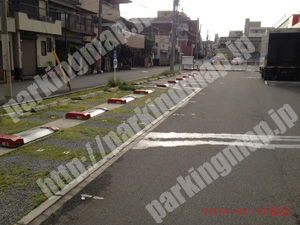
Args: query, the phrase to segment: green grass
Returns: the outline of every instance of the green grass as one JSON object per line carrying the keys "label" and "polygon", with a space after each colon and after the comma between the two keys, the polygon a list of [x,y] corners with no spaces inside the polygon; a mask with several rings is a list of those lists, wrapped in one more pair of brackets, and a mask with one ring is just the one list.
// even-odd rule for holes
{"label": "green grass", "polygon": [[30,206],[31,206],[32,209],[34,209],[38,207],[40,205],[47,200],[47,198],[43,192],[39,192],[41,193],[36,194],[32,196],[31,195],[31,200],[33,201]]}
{"label": "green grass", "polygon": [[102,124],[108,124],[106,125],[113,124],[120,124],[124,122],[122,121],[117,119],[106,117],[100,117],[102,118],[98,118],[91,120],[94,122],[98,122]]}
{"label": "green grass", "polygon": [[15,166],[7,170],[0,170],[0,191],[7,192],[8,192],[10,188],[13,188],[25,190],[27,186],[31,185],[34,181],[40,177],[43,177],[49,174],[49,171],[47,170],[32,172],[31,168],[25,167],[19,167]]}
{"label": "green grass", "polygon": [[154,75],[150,77],[140,79],[130,82],[132,84],[143,81],[148,81],[149,79],[153,79],[167,76],[168,75],[174,75],[180,72],[178,70],[173,72],[174,71],[168,70],[165,71],[158,75]]}
{"label": "green grass", "polygon": [[120,78],[118,77],[115,81],[113,77],[109,78],[108,81],[107,86],[110,87],[117,87],[121,86],[122,82]]}
{"label": "green grass", "polygon": [[[8,155],[12,156],[13,155],[19,155],[33,157],[39,159],[48,159],[55,160],[70,161],[74,158],[80,158],[86,155],[86,151],[84,150],[75,149],[71,151],[67,149],[60,147],[49,145],[42,144],[39,142],[34,143],[29,145],[25,145],[12,152],[7,154]],[[39,149],[43,149],[45,151],[38,152]],[[69,152],[69,154],[65,154],[65,152]]]}
{"label": "green grass", "polygon": [[44,123],[29,121],[22,120],[17,123],[15,123],[8,117],[3,117],[1,118],[0,119],[0,133],[4,133],[10,135],[18,133],[29,129],[34,127],[42,125]]}
{"label": "green grass", "polygon": [[6,109],[5,111],[2,107],[0,110],[0,115],[4,115],[7,114]]}
{"label": "green grass", "polygon": [[118,79],[117,77],[116,82],[112,76],[111,78],[109,78],[106,88],[117,87],[121,90],[126,91],[133,91],[137,89],[130,83],[124,82],[123,83],[119,77]]}
{"label": "green grass", "polygon": [[[145,78],[130,82],[130,83],[125,82],[121,82],[120,78],[115,83],[112,78],[108,80],[108,85],[105,87],[98,88],[82,91],[72,94],[67,94],[63,96],[56,97],[43,100],[35,106],[46,105],[54,102],[58,102],[67,99],[72,99],[74,100],[79,98],[77,97],[84,95],[100,91],[108,91],[110,86],[111,87],[116,86],[120,87],[120,90],[127,91],[132,91],[136,89],[136,88],[131,85],[136,82],[148,80],[154,78],[163,77],[161,76],[169,75],[173,74],[173,72],[168,70],[158,75],[150,76],[152,77]],[[0,115],[2,115],[7,114],[6,110],[2,109],[0,109]],[[95,99],[93,98],[98,97],[102,94],[99,95],[94,97],[87,98],[90,99]],[[174,73],[178,73],[180,71],[174,71]],[[71,109],[75,109],[72,107],[68,108]],[[88,109],[83,107],[83,110]]]}
{"label": "green grass", "polygon": [[80,103],[61,103],[56,106],[52,108],[48,109],[42,112],[53,111],[59,112],[63,112],[80,111],[78,112],[83,111],[87,109],[92,107],[90,106],[84,105],[80,105]]}
{"label": "green grass", "polygon": [[71,140],[89,140],[93,139],[98,135],[104,135],[108,134],[111,130],[103,128],[86,127],[82,126],[77,126],[75,127],[69,128],[61,131],[52,136],[54,139]]}
{"label": "green grass", "polygon": [[[54,115],[48,115],[44,113],[51,111],[61,112],[80,111],[84,111],[88,109],[93,108],[93,105],[97,106],[107,102],[107,99],[112,98],[118,98],[123,97],[131,93],[127,91],[116,91],[114,92],[101,94],[81,101],[77,103],[60,103],[56,106],[40,112],[35,113],[31,115],[22,117],[23,118],[32,118],[51,119],[51,121],[56,120],[62,118]],[[13,122],[10,117],[0,117],[0,133],[4,133],[10,135],[15,134],[35,127],[45,124],[42,122],[36,122],[24,120],[20,120],[17,124]]]}
{"label": "green grass", "polygon": [[135,110],[131,109],[121,107],[116,109],[106,112],[105,116],[106,115],[116,114],[121,115],[130,115],[134,113],[134,111]]}

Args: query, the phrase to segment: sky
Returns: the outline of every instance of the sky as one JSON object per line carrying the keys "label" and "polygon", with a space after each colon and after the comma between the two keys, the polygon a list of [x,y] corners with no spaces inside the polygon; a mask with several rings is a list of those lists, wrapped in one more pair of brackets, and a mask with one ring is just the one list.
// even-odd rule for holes
{"label": "sky", "polygon": [[[209,33],[210,39],[214,41],[215,33],[218,33],[220,37],[228,36],[230,30],[244,30],[245,19],[249,17],[251,21],[261,21],[263,27],[273,27],[278,21],[284,17],[284,15],[289,16],[292,14],[298,14],[300,11],[300,4],[299,0],[272,1],[268,0],[235,1],[221,0],[207,0],[203,1],[195,0],[180,0],[179,10],[183,10],[192,20],[199,18],[200,22],[202,25],[201,33],[202,39],[206,39],[207,33]],[[129,19],[135,17],[156,17],[159,10],[173,10],[173,0],[131,0],[133,3],[126,4],[122,4],[120,8],[121,16]]]}

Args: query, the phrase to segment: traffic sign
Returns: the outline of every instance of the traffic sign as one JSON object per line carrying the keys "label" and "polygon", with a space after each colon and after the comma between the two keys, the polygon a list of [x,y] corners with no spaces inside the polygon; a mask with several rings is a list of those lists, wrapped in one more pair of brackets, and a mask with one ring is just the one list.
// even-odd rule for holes
{"label": "traffic sign", "polygon": [[114,68],[117,69],[118,67],[118,60],[116,59],[114,59]]}
{"label": "traffic sign", "polygon": [[114,50],[114,59],[117,59],[117,50]]}

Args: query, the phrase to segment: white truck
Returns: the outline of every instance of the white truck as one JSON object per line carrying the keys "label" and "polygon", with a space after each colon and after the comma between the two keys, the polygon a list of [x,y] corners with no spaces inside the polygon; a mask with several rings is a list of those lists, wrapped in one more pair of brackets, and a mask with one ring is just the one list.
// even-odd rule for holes
{"label": "white truck", "polygon": [[185,70],[193,70],[194,68],[194,56],[182,56],[182,69]]}

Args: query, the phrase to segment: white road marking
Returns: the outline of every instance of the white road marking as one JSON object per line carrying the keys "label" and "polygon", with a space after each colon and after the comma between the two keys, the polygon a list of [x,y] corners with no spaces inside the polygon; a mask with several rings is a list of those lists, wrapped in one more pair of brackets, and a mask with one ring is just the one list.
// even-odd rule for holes
{"label": "white road marking", "polygon": [[102,197],[94,196],[93,199],[100,200],[104,200],[104,198]]}
{"label": "white road marking", "polygon": [[82,194],[81,197],[82,200],[85,200],[87,198],[92,198],[96,200],[103,200],[104,198],[103,197],[95,196],[84,194]]}
{"label": "white road marking", "polygon": [[172,132],[168,133],[152,132],[145,137],[145,139],[197,139],[209,138],[218,139],[226,139],[241,140],[245,140],[249,139],[254,141],[258,141],[258,137],[260,139],[268,140],[271,139],[274,141],[282,141],[286,140],[291,141],[299,141],[300,143],[300,136],[272,136],[256,135],[235,134],[219,133],[221,134],[209,133],[180,133]]}
{"label": "white road marking", "polygon": [[133,148],[135,149],[144,149],[156,147],[163,147],[168,148],[173,147],[192,146],[207,145],[211,145],[218,146],[216,145],[231,146],[238,146],[253,147],[258,148],[273,149],[277,148],[292,149],[300,149],[300,144],[298,145],[289,145],[279,144],[275,145],[271,144],[265,145],[258,143],[252,142],[248,143],[238,142],[228,142],[208,141],[142,141]]}
{"label": "white road marking", "polygon": [[[267,149],[273,149],[277,148],[286,149],[300,149],[300,136],[265,136],[261,135],[257,136],[255,135],[233,134],[214,134],[210,133],[206,134],[200,133],[159,133],[153,132],[148,135],[133,148],[136,149],[145,149],[157,147],[172,148],[170,147],[195,146],[205,145],[220,146],[240,146],[260,148]],[[288,143],[290,144],[278,143],[263,144],[261,143],[276,142],[299,142],[294,144]],[[229,141],[222,141],[217,139],[226,139]],[[204,139],[210,139],[208,140],[202,140]]]}

